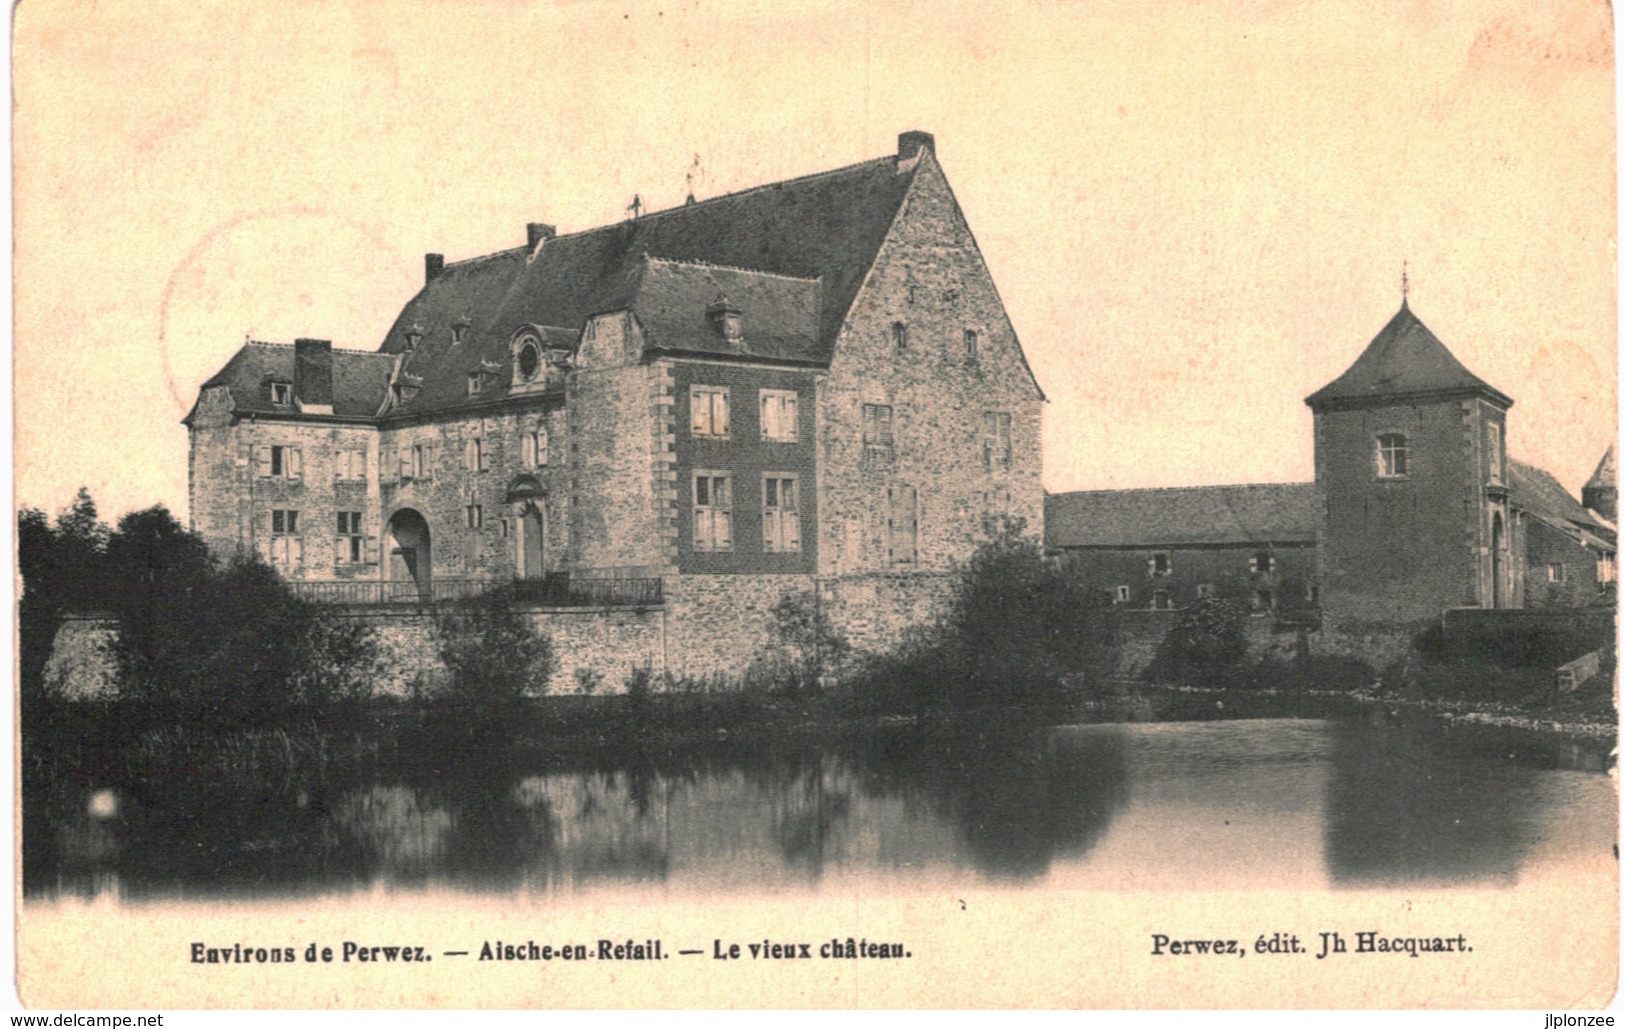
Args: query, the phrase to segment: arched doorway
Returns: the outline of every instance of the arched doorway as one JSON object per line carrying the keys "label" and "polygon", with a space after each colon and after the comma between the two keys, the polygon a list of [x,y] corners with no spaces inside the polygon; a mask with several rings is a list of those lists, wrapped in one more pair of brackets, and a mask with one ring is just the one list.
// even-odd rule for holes
{"label": "arched doorway", "polygon": [[520,475],[510,482],[506,498],[513,507],[517,530],[515,534],[515,572],[518,579],[539,580],[545,577],[545,488],[531,475]]}
{"label": "arched doorway", "polygon": [[421,514],[411,509],[401,509],[390,519],[386,541],[385,577],[392,585],[389,589],[390,599],[409,599],[432,600],[432,552],[429,526]]}
{"label": "arched doorway", "polygon": [[1500,512],[1495,512],[1492,517],[1491,571],[1492,577],[1492,607],[1497,608],[1507,607],[1507,602],[1504,580],[1506,563],[1504,558],[1505,536],[1503,521]]}

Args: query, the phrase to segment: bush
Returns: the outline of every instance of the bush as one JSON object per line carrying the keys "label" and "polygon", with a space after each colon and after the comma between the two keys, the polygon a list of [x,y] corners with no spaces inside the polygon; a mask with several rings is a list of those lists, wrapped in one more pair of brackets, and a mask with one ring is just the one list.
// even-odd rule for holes
{"label": "bush", "polygon": [[1044,559],[1038,541],[1024,534],[1021,522],[1008,523],[960,567],[945,617],[938,625],[914,630],[895,653],[869,662],[864,690],[919,710],[934,703],[957,707],[991,706],[1042,709],[1061,701],[1063,675],[1097,676],[1107,667],[1112,637],[1105,597]]}
{"label": "bush", "polygon": [[1147,676],[1155,681],[1208,684],[1231,681],[1247,650],[1246,628],[1248,615],[1239,605],[1226,599],[1208,598],[1196,602],[1184,610],[1178,622],[1169,630],[1147,670]]}
{"label": "bush", "polygon": [[828,676],[835,675],[851,651],[846,637],[833,623],[814,594],[787,594],[771,610],[773,622],[770,628],[773,653],[763,664],[772,668],[781,687],[793,695],[820,692]]}
{"label": "bush", "polygon": [[434,699],[475,706],[493,712],[510,711],[521,703],[534,683],[542,683],[544,690],[554,668],[551,641],[517,610],[512,588],[501,588],[445,606],[437,614],[435,626],[439,656],[450,674],[447,683],[437,691]]}

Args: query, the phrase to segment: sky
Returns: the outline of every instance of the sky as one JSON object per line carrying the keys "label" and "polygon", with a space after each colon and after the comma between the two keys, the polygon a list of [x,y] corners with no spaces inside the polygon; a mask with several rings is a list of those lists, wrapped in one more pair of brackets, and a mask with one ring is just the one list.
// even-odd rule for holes
{"label": "sky", "polygon": [[1514,398],[1508,447],[1577,491],[1617,432],[1614,77],[1611,11],[1595,0],[1197,3],[603,2],[173,2],[169,0],[25,0],[13,14],[15,479],[18,503],[58,510],[85,484],[107,518],[158,502],[186,514],[186,415],[199,387],[244,341],[315,337],[370,351],[421,283],[425,251],[456,260],[522,244],[527,220],[573,231],[618,220],[635,193],[653,210],[682,203],[691,173],[700,198],[893,153],[899,131],[928,130],[1048,400],[1044,418],[1044,486],[1057,490],[1312,479],[1311,416],[1301,400],[1344,370],[1399,306],[1402,262],[1408,267],[1411,307],[1472,371]]}

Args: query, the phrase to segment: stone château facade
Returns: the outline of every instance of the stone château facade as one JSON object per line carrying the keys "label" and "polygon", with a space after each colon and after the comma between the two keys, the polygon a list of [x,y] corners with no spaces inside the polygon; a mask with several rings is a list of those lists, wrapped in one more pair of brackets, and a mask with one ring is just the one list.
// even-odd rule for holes
{"label": "stone ch\u00e2teau facade", "polygon": [[427,254],[425,282],[371,352],[340,350],[321,340],[246,344],[203,387],[189,417],[191,525],[218,551],[261,553],[309,595],[359,604],[440,598],[515,580],[541,605],[617,604],[659,609],[661,665],[685,673],[739,673],[766,640],[768,612],[786,594],[815,596],[860,646],[884,647],[904,626],[938,610],[949,570],[1007,516],[1043,532],[1039,428],[1042,395],[926,132],[906,132],[894,155],[567,234],[532,223],[524,246],[456,263]]}

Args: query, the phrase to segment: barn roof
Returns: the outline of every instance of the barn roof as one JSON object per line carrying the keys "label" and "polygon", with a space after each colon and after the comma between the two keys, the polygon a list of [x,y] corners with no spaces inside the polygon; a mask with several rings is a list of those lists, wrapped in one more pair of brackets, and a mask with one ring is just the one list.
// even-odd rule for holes
{"label": "barn roof", "polygon": [[1593,533],[1612,535],[1612,527],[1600,521],[1547,471],[1514,459],[1509,459],[1508,466],[1511,500],[1514,505],[1554,525],[1567,525]]}
{"label": "barn roof", "polygon": [[1317,409],[1346,402],[1465,391],[1482,393],[1508,407],[1513,402],[1463,366],[1442,342],[1411,311],[1405,302],[1399,310],[1376,336],[1345,373],[1306,399],[1307,405]]}
{"label": "barn roof", "polygon": [[1076,492],[1046,496],[1045,517],[1046,545],[1052,547],[1151,547],[1189,545],[1222,545],[1315,542],[1318,508],[1314,483],[1286,483]]}

